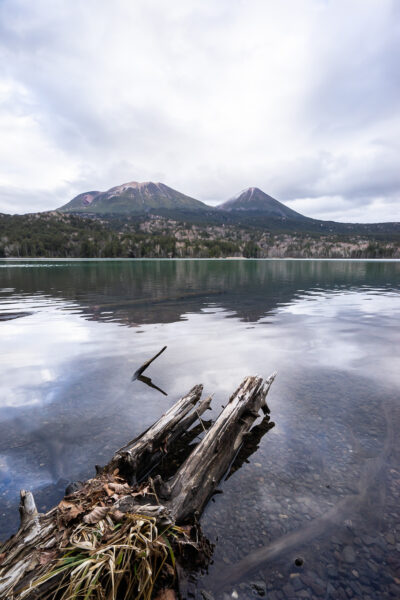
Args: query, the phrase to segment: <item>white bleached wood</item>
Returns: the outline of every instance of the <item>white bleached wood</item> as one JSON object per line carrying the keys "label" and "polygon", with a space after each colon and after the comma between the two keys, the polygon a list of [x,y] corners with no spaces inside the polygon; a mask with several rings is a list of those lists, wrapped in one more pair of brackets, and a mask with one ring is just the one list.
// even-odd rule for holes
{"label": "white bleached wood", "polygon": [[173,519],[177,522],[183,522],[193,517],[196,513],[200,513],[235,456],[241,445],[244,437],[259,414],[260,409],[266,409],[266,396],[275,377],[274,373],[264,382],[261,377],[247,377],[231,397],[228,403],[214,424],[208,431],[199,445],[195,448],[169,484],[170,499],[169,506]]}

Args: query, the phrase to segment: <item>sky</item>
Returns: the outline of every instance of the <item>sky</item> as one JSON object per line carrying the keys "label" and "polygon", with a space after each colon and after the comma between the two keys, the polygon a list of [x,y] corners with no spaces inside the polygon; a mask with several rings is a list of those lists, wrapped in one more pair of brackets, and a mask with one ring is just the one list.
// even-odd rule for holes
{"label": "sky", "polygon": [[21,213],[55,209],[81,192],[106,189],[130,181],[159,181],[214,206],[246,188],[254,185],[308,217],[361,222],[400,221],[400,1],[394,0],[133,0],[0,0],[0,212]]}

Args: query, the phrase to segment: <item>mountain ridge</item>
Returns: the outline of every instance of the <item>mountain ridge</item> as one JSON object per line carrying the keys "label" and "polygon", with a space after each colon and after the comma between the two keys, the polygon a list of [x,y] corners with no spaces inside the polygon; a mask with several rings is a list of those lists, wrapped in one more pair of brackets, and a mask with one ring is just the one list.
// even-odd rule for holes
{"label": "mountain ridge", "polygon": [[315,235],[340,234],[385,235],[400,234],[400,223],[395,222],[375,223],[351,223],[320,220],[302,215],[256,187],[248,187],[232,198],[214,207],[182,193],[160,182],[140,182],[132,181],[111,188],[104,192],[94,190],[82,193],[58,209],[59,213],[98,217],[108,220],[137,218],[146,219],[156,216],[190,224],[233,226],[241,230],[247,228],[273,232],[308,233]]}
{"label": "mountain ridge", "polygon": [[159,258],[208,258],[231,257],[258,258],[400,258],[400,223],[356,224],[312,219],[294,211],[256,187],[247,188],[226,202],[216,207],[211,207],[159,182],[129,182],[112,188],[105,192],[96,190],[81,193],[58,210],[26,215],[0,215],[0,257],[32,257]]}

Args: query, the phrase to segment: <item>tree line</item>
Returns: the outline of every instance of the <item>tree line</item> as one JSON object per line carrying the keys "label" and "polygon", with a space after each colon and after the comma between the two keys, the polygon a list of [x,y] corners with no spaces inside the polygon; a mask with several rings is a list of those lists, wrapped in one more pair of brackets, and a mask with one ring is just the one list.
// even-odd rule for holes
{"label": "tree line", "polygon": [[281,240],[271,235],[268,242],[261,240],[263,232],[253,230],[251,234],[248,229],[234,239],[221,239],[206,230],[199,233],[194,240],[193,235],[189,236],[189,229],[180,233],[179,240],[175,237],[173,226],[162,231],[152,231],[146,232],[140,229],[138,222],[126,224],[71,215],[63,215],[56,213],[41,213],[29,215],[0,215],[0,258],[8,257],[101,258],[173,258],[177,257],[210,258],[234,257],[261,258],[271,256],[294,257],[369,258],[388,258],[400,256],[400,244],[396,242],[388,243],[383,240],[370,239],[368,243],[354,243],[350,249],[339,243],[350,241],[345,239],[326,240],[322,237],[311,238],[301,234],[294,235],[287,243],[279,246]]}

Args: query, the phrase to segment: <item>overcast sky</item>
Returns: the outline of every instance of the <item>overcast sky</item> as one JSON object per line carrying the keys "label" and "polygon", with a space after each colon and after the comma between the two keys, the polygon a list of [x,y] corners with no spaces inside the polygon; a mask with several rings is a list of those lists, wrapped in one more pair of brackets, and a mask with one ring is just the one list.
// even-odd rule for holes
{"label": "overcast sky", "polygon": [[147,0],[0,0],[0,212],[30,212],[56,208],[83,191],[105,189],[129,181],[159,181],[210,204],[220,203],[248,186],[256,186],[308,216],[343,221],[400,221],[400,0]]}

